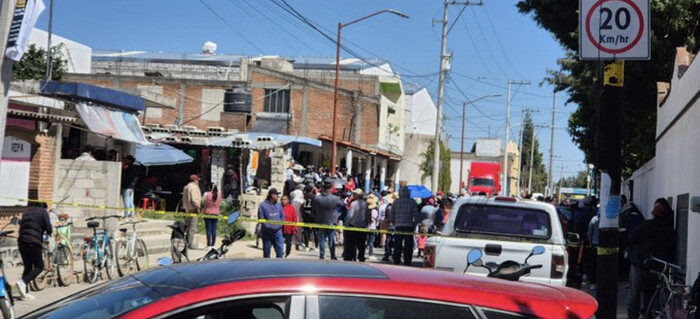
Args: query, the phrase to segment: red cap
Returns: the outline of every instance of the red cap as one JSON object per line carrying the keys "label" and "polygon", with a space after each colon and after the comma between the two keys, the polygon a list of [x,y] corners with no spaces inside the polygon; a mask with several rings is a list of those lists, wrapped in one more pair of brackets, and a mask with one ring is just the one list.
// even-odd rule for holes
{"label": "red cap", "polygon": [[198,175],[194,174],[193,174],[191,175],[190,176],[190,181],[196,181],[196,182],[200,181],[200,179]]}

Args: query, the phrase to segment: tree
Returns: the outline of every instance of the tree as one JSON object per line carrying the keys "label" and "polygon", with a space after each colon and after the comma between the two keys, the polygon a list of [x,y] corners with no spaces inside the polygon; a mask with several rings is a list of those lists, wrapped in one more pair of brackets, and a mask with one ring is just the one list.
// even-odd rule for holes
{"label": "tree", "polygon": [[[451,169],[450,165],[451,157],[451,151],[447,145],[443,142],[441,142],[440,153],[440,167],[438,179],[438,185],[437,189],[446,192],[450,190],[452,180],[451,177]],[[422,173],[421,179],[425,184],[425,180],[432,175],[432,170],[434,155],[434,141],[431,141],[426,151],[421,154],[423,158],[420,168]]]}
{"label": "tree", "polygon": [[[540,144],[536,135],[533,141],[533,131],[535,127],[530,113],[526,113],[524,119],[522,148],[521,152],[521,185],[523,185],[522,189],[527,189],[527,184],[529,180],[530,167],[532,166],[532,187],[531,192],[544,192],[547,182],[547,174],[545,166],[543,162],[543,154],[539,151]],[[534,152],[532,164],[530,162],[530,154],[534,141]]]}
{"label": "tree", "polygon": [[[44,80],[46,77],[46,67],[47,63],[46,59],[47,55],[45,50],[42,48],[37,48],[34,44],[30,44],[22,58],[19,62],[14,64],[13,69],[13,80]],[[66,67],[67,63],[62,54],[59,47],[57,46],[51,48],[52,60],[52,80],[60,81],[62,77],[67,71]]]}
{"label": "tree", "polygon": [[587,180],[588,172],[584,170],[585,171],[579,171],[575,176],[571,176],[563,178],[558,182],[561,184],[561,187],[582,188],[586,188],[587,186]]}
{"label": "tree", "polygon": [[[625,80],[621,100],[623,116],[622,131],[623,137],[623,176],[630,176],[633,171],[640,167],[654,156],[655,148],[655,131],[657,99],[656,82],[661,81],[669,81],[672,74],[676,46],[686,46],[691,53],[696,51],[700,42],[700,25],[697,19],[697,14],[700,10],[700,0],[651,0],[651,61],[627,61],[625,67]],[[573,140],[585,154],[586,162],[595,164],[599,162],[595,155],[595,134],[597,126],[595,119],[595,106],[599,99],[601,85],[600,80],[603,64],[592,61],[581,61],[577,59],[578,45],[578,1],[544,0],[520,0],[517,5],[521,13],[531,15],[540,26],[551,32],[558,41],[567,51],[566,57],[558,61],[560,70],[549,70],[545,80],[553,84],[557,91],[567,91],[570,97],[567,103],[577,104],[577,110],[569,117],[568,130]]]}

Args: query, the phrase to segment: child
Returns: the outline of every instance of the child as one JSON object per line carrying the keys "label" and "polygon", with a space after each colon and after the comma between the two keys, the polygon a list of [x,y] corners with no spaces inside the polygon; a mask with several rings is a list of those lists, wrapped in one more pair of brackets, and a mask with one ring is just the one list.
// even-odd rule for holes
{"label": "child", "polygon": [[418,252],[417,257],[421,257],[423,255],[426,243],[428,238],[427,234],[428,230],[428,226],[427,223],[422,223],[417,227],[419,228],[419,232],[415,237],[418,249]]}

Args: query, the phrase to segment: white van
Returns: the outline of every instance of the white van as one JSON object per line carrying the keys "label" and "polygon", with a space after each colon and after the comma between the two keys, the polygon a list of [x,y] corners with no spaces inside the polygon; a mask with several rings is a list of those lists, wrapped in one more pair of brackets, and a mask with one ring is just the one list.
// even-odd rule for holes
{"label": "white van", "polygon": [[[426,243],[424,262],[425,267],[454,272],[463,273],[467,265],[466,256],[471,249],[478,248],[484,252],[483,261],[500,263],[506,260],[511,260],[522,263],[537,244],[545,247],[545,254],[531,257],[528,264],[541,264],[542,268],[532,270],[530,276],[522,277],[521,281],[541,283],[565,287],[568,268],[568,258],[564,233],[555,207],[550,204],[528,200],[522,201],[512,197],[465,197],[457,200],[449,217],[442,231],[442,236],[430,237]],[[479,267],[469,267],[468,273],[485,276],[489,273],[486,269]]]}

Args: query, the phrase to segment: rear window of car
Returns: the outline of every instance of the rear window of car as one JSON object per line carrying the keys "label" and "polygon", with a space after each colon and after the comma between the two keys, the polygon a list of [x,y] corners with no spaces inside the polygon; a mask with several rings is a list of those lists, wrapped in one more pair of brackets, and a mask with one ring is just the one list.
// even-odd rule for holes
{"label": "rear window of car", "polygon": [[461,206],[458,212],[454,228],[459,233],[470,233],[519,237],[548,239],[551,235],[551,223],[549,213],[541,210],[517,207],[503,206],[479,205],[470,205],[466,204]]}
{"label": "rear window of car", "polygon": [[29,314],[22,318],[69,318],[73,319],[94,318],[112,318],[126,313],[150,303],[154,302],[163,298],[162,296],[140,282],[130,277],[126,277],[115,281],[95,286],[56,302]]}

